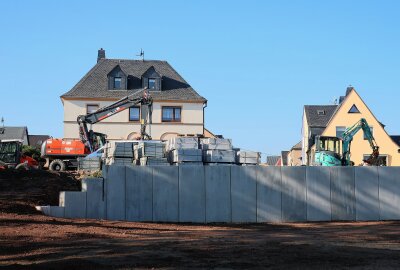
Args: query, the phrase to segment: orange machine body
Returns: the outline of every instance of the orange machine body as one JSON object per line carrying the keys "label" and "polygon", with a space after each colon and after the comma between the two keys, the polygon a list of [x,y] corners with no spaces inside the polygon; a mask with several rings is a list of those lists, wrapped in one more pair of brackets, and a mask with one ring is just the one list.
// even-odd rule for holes
{"label": "orange machine body", "polygon": [[78,140],[70,139],[49,139],[45,142],[44,149],[45,156],[85,156],[89,154],[90,153],[89,149],[86,148],[82,141]]}

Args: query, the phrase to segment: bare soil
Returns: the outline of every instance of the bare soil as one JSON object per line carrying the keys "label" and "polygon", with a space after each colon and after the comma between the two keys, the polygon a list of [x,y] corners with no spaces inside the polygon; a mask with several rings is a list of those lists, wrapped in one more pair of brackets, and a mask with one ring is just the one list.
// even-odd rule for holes
{"label": "bare soil", "polygon": [[0,268],[11,269],[93,269],[202,268],[229,268],[316,269],[396,269],[400,268],[400,222],[314,223],[258,224],[233,225],[219,224],[208,225],[180,224],[165,224],[61,219],[44,216],[34,210],[34,205],[57,204],[59,190],[79,190],[80,184],[72,174],[52,174],[48,172],[18,172],[8,173],[0,172]]}

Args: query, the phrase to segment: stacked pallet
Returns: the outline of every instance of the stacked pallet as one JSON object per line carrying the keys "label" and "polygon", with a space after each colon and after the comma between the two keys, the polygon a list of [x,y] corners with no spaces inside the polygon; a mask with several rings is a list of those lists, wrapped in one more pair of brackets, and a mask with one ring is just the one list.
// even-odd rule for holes
{"label": "stacked pallet", "polygon": [[137,146],[135,146],[134,151],[134,157],[136,162],[135,163],[142,166],[149,165],[169,165],[168,161],[165,154],[165,145],[163,142],[159,141],[141,141],[143,142],[139,142]]}
{"label": "stacked pallet", "polygon": [[236,156],[236,152],[232,147],[232,143],[230,139],[214,138],[209,138],[205,139],[201,139],[201,147],[203,151],[203,161],[208,164],[215,163],[228,163],[230,164],[235,163]]}
{"label": "stacked pallet", "polygon": [[105,160],[105,164],[108,165],[132,165],[133,157],[133,148],[134,142],[128,141],[110,141],[106,143],[104,154]]}
{"label": "stacked pallet", "polygon": [[261,156],[259,152],[247,151],[243,150],[240,150],[236,151],[236,162],[237,164],[246,165],[255,165],[260,163],[260,158]]}
{"label": "stacked pallet", "polygon": [[172,138],[168,141],[167,146],[168,153],[170,163],[176,165],[202,165],[202,151],[199,146],[198,138],[194,137],[178,137],[176,138]]}
{"label": "stacked pallet", "polygon": [[101,170],[101,158],[99,157],[85,157],[87,158],[78,157],[77,162],[78,160],[78,171],[83,171],[88,173],[97,171]]}

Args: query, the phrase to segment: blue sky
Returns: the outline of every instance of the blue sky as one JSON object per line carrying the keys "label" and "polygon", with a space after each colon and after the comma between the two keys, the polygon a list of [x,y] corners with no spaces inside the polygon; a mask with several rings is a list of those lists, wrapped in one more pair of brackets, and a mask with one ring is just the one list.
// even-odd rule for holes
{"label": "blue sky", "polygon": [[31,134],[49,134],[55,137],[62,137],[63,108],[59,96],[70,89],[96,63],[97,49],[104,47],[108,58],[134,58],[143,47],[146,59],[167,60],[198,92],[209,100],[206,112],[206,127],[215,133],[233,139],[235,146],[275,155],[301,140],[302,107],[306,104],[332,104],[333,100],[344,93],[349,84],[353,85],[380,121],[384,123],[389,134],[400,134],[398,115],[400,60],[400,1],[167,1],[13,1],[0,2],[0,72],[1,76],[0,117],[4,117],[6,125],[14,126],[27,125]]}

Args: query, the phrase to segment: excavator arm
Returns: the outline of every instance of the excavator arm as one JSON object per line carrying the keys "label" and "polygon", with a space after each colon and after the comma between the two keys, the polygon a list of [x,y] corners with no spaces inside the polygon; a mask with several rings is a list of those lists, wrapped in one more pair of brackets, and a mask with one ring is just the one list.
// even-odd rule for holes
{"label": "excavator arm", "polygon": [[363,160],[372,165],[379,165],[379,149],[373,136],[370,128],[367,122],[363,117],[357,123],[350,127],[346,129],[342,136],[343,143],[342,150],[342,165],[346,166],[351,165],[350,156],[350,149],[353,138],[360,129],[362,129],[366,138],[369,142],[372,152],[368,160]]}
{"label": "excavator arm", "polygon": [[88,128],[88,124],[92,125],[110,117],[127,109],[133,106],[140,104],[143,119],[141,121],[141,139],[152,139],[146,132],[147,118],[147,113],[143,115],[143,111],[148,112],[150,124],[151,123],[152,107],[152,99],[145,88],[142,93],[144,93],[142,97],[137,97],[137,94],[133,94],[123,98],[112,104],[108,106],[101,108],[95,112],[84,115],[79,115],[77,119],[79,127],[79,132],[80,138],[87,148],[92,152],[98,149],[101,145],[105,143],[106,134],[103,134],[94,132]]}

